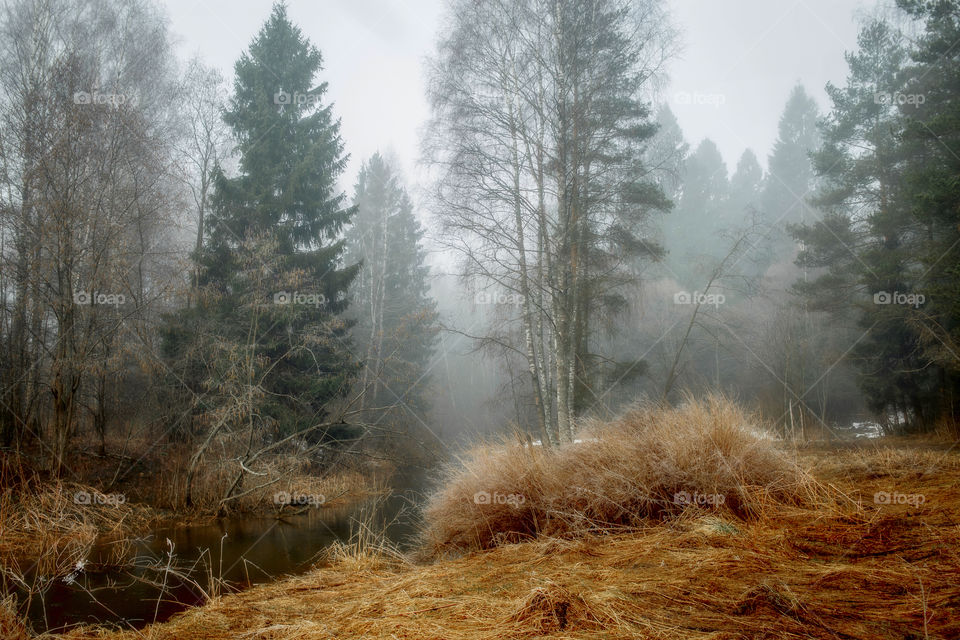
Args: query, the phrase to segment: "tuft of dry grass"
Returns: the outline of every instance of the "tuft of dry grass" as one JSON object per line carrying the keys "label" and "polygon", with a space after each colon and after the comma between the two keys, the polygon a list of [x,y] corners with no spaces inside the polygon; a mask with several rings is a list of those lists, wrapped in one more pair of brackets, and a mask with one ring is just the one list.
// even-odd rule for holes
{"label": "tuft of dry grass", "polygon": [[73,483],[31,481],[14,491],[8,487],[0,497],[0,566],[3,570],[16,572],[21,565],[29,565],[33,573],[46,576],[63,576],[71,572],[78,562],[84,562],[97,542],[112,542],[102,548],[109,552],[99,559],[104,566],[122,565],[129,552],[128,536],[146,529],[154,519],[152,511],[144,507],[116,501],[93,488]]}
{"label": "tuft of dry grass", "polygon": [[654,520],[676,516],[688,509],[711,509],[744,518],[756,517],[773,504],[801,504],[817,498],[818,487],[809,474],[771,438],[760,432],[756,419],[725,398],[715,396],[700,400],[689,399],[677,409],[653,404],[633,409],[611,424],[588,423],[578,436],[579,441],[555,449],[515,445],[507,441],[475,447],[444,473],[439,490],[426,506],[426,543],[435,553],[487,548],[542,536],[560,536],[643,526]]}
{"label": "tuft of dry grass", "polygon": [[30,636],[22,620],[19,615],[15,599],[12,595],[0,598],[0,638],[7,640],[28,640]]}
{"label": "tuft of dry grass", "polygon": [[386,531],[390,523],[378,523],[376,516],[379,509],[387,498],[382,494],[376,497],[373,502],[362,511],[359,518],[353,521],[350,538],[346,541],[338,541],[323,550],[320,555],[321,564],[348,567],[356,571],[382,568],[386,566],[402,566],[408,564],[408,559],[397,544],[388,537]]}
{"label": "tuft of dry grass", "polygon": [[515,609],[503,621],[504,630],[511,630],[518,635],[534,633],[539,634],[557,633],[575,629],[600,631],[616,626],[616,617],[587,599],[591,596],[586,596],[560,583],[549,580],[534,587],[518,601]]}

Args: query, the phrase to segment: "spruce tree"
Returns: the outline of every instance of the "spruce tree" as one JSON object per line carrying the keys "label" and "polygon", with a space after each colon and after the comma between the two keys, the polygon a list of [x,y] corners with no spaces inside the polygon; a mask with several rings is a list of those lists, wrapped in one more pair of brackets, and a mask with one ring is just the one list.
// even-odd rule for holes
{"label": "spruce tree", "polygon": [[924,244],[912,211],[914,199],[904,197],[904,171],[911,163],[898,155],[905,124],[911,117],[898,102],[907,55],[900,33],[882,21],[874,21],[860,30],[858,51],[846,55],[849,71],[845,87],[827,86],[833,108],[821,125],[823,145],[812,157],[821,188],[811,202],[824,212],[822,220],[793,227],[793,234],[803,247],[797,263],[815,276],[794,286],[811,308],[831,312],[838,321],[856,328],[850,352],[860,371],[860,385],[873,412],[918,425],[929,421],[929,405],[936,392],[938,372],[924,359],[915,320],[922,311],[920,304],[902,304],[904,296],[920,293],[922,269],[917,260]]}
{"label": "spruce tree", "polygon": [[355,188],[354,203],[357,213],[346,233],[346,262],[363,264],[361,270],[350,290],[352,303],[351,316],[356,319],[354,335],[358,353],[363,354],[363,367],[359,383],[364,391],[363,407],[390,408],[367,421],[389,422],[393,427],[403,425],[409,431],[419,428],[425,420],[429,407],[427,393],[429,378],[427,371],[438,331],[436,303],[429,295],[429,270],[425,263],[426,255],[421,243],[424,232],[414,214],[413,204],[389,163],[378,152],[363,164]]}
{"label": "spruce tree", "polygon": [[[329,106],[321,104],[327,85],[315,83],[322,66],[321,54],[288,19],[285,6],[278,3],[248,50],[235,65],[234,95],[224,118],[232,130],[239,155],[239,175],[228,177],[218,170],[204,245],[200,253],[200,305],[183,311],[167,328],[166,352],[181,363],[185,380],[195,394],[206,396],[205,408],[229,413],[232,426],[249,422],[274,438],[296,433],[318,437],[312,429],[323,423],[330,402],[345,394],[358,367],[348,342],[349,325],[339,317],[347,307],[347,290],[359,267],[343,265],[342,231],[354,212],[335,185],[346,161],[338,125]],[[352,434],[348,428],[324,429],[319,435],[337,439]]]}
{"label": "spruce tree", "polygon": [[894,196],[894,204],[909,216],[913,233],[905,234],[919,277],[913,292],[925,295],[925,304],[909,311],[908,324],[918,333],[926,367],[921,408],[913,416],[919,427],[929,427],[946,422],[957,432],[960,421],[960,321],[960,161],[960,53],[956,46],[960,36],[960,3],[956,0],[900,0],[899,4],[911,17],[924,21],[924,30],[900,78],[902,86],[892,102],[899,112],[904,127],[896,151],[896,161],[903,167],[899,190]]}
{"label": "spruce tree", "polygon": [[788,225],[812,221],[816,216],[808,201],[815,189],[815,176],[809,155],[819,147],[818,110],[816,103],[806,92],[802,85],[797,85],[792,91],[778,125],[778,136],[768,160],[768,171],[761,200],[761,213],[767,228],[767,240],[758,247],[763,255],[759,258],[762,264],[771,264],[794,260],[795,246],[788,233]]}
{"label": "spruce tree", "polygon": [[754,152],[750,149],[745,149],[737,163],[736,169],[730,181],[730,189],[729,203],[727,208],[729,224],[741,224],[748,220],[753,212],[758,211],[760,206],[760,197],[764,176],[763,171]]}
{"label": "spruce tree", "polygon": [[705,138],[687,159],[684,165],[680,198],[676,210],[668,216],[665,226],[665,245],[669,252],[667,263],[673,275],[684,287],[695,288],[703,284],[704,276],[712,267],[715,260],[723,249],[716,241],[717,235],[725,223],[725,209],[729,192],[727,168],[715,143]]}
{"label": "spruce tree", "polygon": [[674,113],[666,104],[658,108],[656,116],[657,132],[650,140],[644,152],[644,163],[650,173],[663,192],[664,196],[675,204],[680,197],[684,165],[689,152],[689,145],[685,140],[681,129]]}

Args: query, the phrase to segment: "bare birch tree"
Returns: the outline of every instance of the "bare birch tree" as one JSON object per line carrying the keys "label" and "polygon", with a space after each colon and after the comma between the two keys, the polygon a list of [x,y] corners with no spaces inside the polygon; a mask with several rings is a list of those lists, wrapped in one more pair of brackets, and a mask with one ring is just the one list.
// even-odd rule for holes
{"label": "bare birch tree", "polygon": [[86,0],[51,0],[43,2],[20,1],[8,4],[0,20],[4,43],[0,58],[0,72],[4,78],[0,107],[5,129],[2,141],[2,234],[5,242],[1,278],[10,295],[4,297],[3,332],[6,377],[3,390],[5,423],[21,433],[40,437],[56,474],[62,472],[70,434],[78,426],[85,392],[98,399],[93,418],[101,429],[105,410],[104,377],[116,366],[117,337],[140,316],[149,291],[157,282],[146,274],[158,251],[155,241],[169,211],[169,58],[165,26],[158,13],[145,2],[94,2]]}
{"label": "bare birch tree", "polygon": [[617,297],[610,294],[626,264],[645,254],[657,254],[645,236],[644,220],[671,205],[649,178],[642,161],[644,145],[657,129],[650,121],[648,106],[661,66],[672,50],[672,33],[657,3],[644,1],[497,0],[481,3],[458,1],[452,4],[452,29],[441,40],[431,70],[429,92],[433,110],[428,156],[439,173],[435,202],[443,228],[442,241],[461,256],[462,276],[477,288],[479,303],[506,301],[501,316],[519,339],[511,348],[526,358],[541,439],[545,443],[558,443],[573,438],[577,386],[589,349],[591,319]]}

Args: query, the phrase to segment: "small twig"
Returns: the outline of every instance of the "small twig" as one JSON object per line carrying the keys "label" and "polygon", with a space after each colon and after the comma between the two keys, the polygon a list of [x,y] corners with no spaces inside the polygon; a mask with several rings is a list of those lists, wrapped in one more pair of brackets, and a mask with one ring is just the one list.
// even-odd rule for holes
{"label": "small twig", "polygon": [[927,609],[927,604],[924,587],[921,576],[917,572],[918,583],[919,581],[921,592],[921,599],[923,610],[923,616],[924,636],[925,640],[929,640],[928,630],[927,625],[928,620]]}
{"label": "small twig", "polygon": [[256,472],[249,468],[245,466],[243,461],[240,457],[236,458],[236,459],[242,469],[246,472],[252,475],[257,476],[263,476],[268,475],[267,472]]}
{"label": "small twig", "polygon": [[461,604],[460,602],[455,602],[453,603],[426,608],[408,612],[403,612],[395,614],[392,614],[388,617],[407,616],[427,612],[443,609],[455,606]]}

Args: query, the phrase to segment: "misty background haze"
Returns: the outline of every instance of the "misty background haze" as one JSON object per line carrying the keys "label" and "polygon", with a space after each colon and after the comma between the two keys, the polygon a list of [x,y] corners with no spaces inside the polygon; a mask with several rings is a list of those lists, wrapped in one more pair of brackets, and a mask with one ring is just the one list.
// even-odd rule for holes
{"label": "misty background haze", "polygon": [[[6,360],[3,439],[48,444],[37,432],[50,428],[58,474],[77,432],[93,432],[106,452],[110,437],[142,431],[174,448],[187,441],[185,504],[202,460],[222,437],[240,449],[243,434],[266,454],[294,446],[317,452],[327,469],[333,455],[403,450],[412,457],[445,455],[480,432],[512,431],[560,445],[590,419],[611,419],[636,401],[682,402],[686,394],[720,392],[756,410],[784,435],[805,440],[868,424],[873,431],[929,430],[958,407],[951,392],[957,368],[953,320],[951,183],[950,72],[952,4],[947,0],[753,2],[504,0],[289,2],[8,0],[2,24],[8,42],[0,52],[5,173],[2,335]],[[235,499],[259,451],[249,450],[222,491],[220,507]]]}
{"label": "misty background haze", "polygon": [[[326,579],[315,590],[360,636],[374,633],[357,610],[396,631],[398,619],[432,628],[441,619],[514,636],[529,624],[566,633],[626,625],[694,632],[724,633],[730,624],[769,634],[775,609],[786,638],[806,628],[851,636],[953,637],[954,622],[935,610],[960,597],[940,553],[955,542],[958,504],[949,503],[960,426],[960,0],[321,0],[0,0],[0,630],[52,630],[95,621],[136,629],[260,580],[292,589],[305,627],[279,626],[246,596],[238,619],[281,635],[343,635],[330,616],[299,597],[314,588],[277,578],[304,571],[394,572],[458,582],[460,601],[433,597],[452,588],[432,586],[416,596],[343,581],[369,608],[330,599]],[[500,558],[513,567],[523,548],[567,578],[582,569],[594,576],[574,589],[532,574],[506,589],[471,588],[452,567],[498,557],[458,554],[517,544]],[[670,609],[656,583],[647,612],[613,593],[639,593],[623,557],[631,544],[672,557],[651,576],[683,591]],[[609,566],[587,547],[567,540],[620,536]],[[626,571],[593,601],[580,587],[618,567]],[[681,548],[702,573],[698,599]],[[756,568],[729,564],[732,552],[754,554]],[[813,580],[821,565],[839,580]]]}
{"label": "misty background haze", "polygon": [[[692,151],[704,137],[715,142],[730,175],[744,150],[752,149],[764,170],[777,133],[778,120],[793,87],[801,84],[823,109],[827,103],[825,83],[842,83],[847,71],[843,53],[856,49],[857,30],[865,18],[877,12],[877,3],[864,0],[802,0],[783,2],[671,0],[665,4],[678,34],[678,54],[670,60],[651,100],[671,108]],[[292,1],[287,9],[291,18],[313,42],[319,43],[325,66],[319,77],[330,84],[327,94],[341,123],[349,162],[338,184],[350,194],[362,161],[378,151],[393,159],[416,202],[423,204],[433,178],[422,164],[421,140],[430,112],[426,97],[424,72],[427,58],[432,55],[444,17],[444,0],[339,0],[321,3]],[[517,399],[508,392],[497,361],[474,351],[474,342],[460,333],[442,332],[432,368],[434,385],[443,390],[434,408],[436,421],[459,434],[492,430],[512,419]],[[220,69],[230,85],[233,64],[258,28],[271,3],[264,0],[169,0],[165,3],[180,57],[199,56],[207,65]],[[423,206],[414,209],[428,230],[425,240],[431,272],[432,296],[438,301],[442,322],[466,334],[477,334],[487,319],[455,280],[454,256],[432,243],[429,216]]]}
{"label": "misty background haze", "polygon": [[[859,20],[874,11],[876,3],[865,0],[800,0],[783,2],[670,0],[666,3],[675,26],[679,28],[682,51],[666,68],[669,83],[659,97],[673,109],[688,140],[694,143],[707,136],[716,142],[730,168],[745,148],[754,149],[763,166],[776,136],[776,124],[792,86],[801,82],[823,108],[826,104],[825,83],[840,83],[847,73],[843,52],[855,50]],[[352,185],[362,160],[377,151],[395,153],[409,182],[420,185],[424,172],[418,168],[420,132],[429,115],[423,76],[425,58],[432,54],[443,16],[444,0],[333,0],[325,2],[294,1],[289,4],[290,16],[313,42],[320,43],[324,61],[323,80],[330,82],[329,96],[341,120],[351,164],[341,179],[345,187]],[[181,57],[196,54],[231,78],[234,63],[258,28],[271,3],[265,0],[167,0],[165,4]],[[681,104],[675,95],[684,92],[724,96],[722,106]]]}

